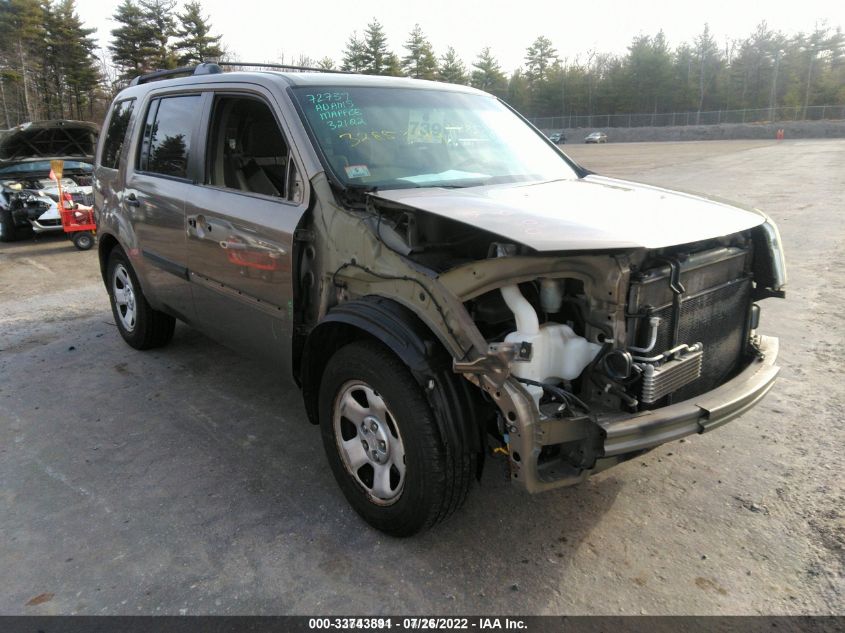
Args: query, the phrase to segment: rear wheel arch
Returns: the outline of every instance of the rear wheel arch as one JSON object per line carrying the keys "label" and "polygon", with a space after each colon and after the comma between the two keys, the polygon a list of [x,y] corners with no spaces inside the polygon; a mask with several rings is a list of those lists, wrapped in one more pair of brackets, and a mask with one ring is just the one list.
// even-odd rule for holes
{"label": "rear wheel arch", "polygon": [[108,233],[103,233],[98,236],[98,254],[101,274],[105,283],[107,283],[107,275],[109,258],[112,251],[115,247],[120,247],[118,240],[112,235]]}

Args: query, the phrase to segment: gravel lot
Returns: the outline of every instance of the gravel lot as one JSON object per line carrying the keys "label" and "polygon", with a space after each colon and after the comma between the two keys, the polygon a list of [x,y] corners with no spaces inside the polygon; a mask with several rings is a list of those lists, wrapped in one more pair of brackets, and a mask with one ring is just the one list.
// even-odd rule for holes
{"label": "gravel lot", "polygon": [[666,445],[573,488],[527,497],[506,482],[502,464],[492,460],[461,513],[432,532],[411,540],[394,540],[371,530],[347,507],[329,472],[316,428],[307,424],[298,393],[269,367],[256,366],[181,325],[170,347],[143,354],[126,347],[115,330],[93,251],[81,254],[63,237],[0,246],[0,608],[2,614],[356,613],[721,614],[845,614],[845,469],[842,366],[845,251],[845,140],[804,140],[565,146],[578,161],[602,173],[732,198],[765,208],[778,222],[786,245],[790,278],[788,300],[764,300],[761,330],[781,337],[781,382],[753,412],[713,433]]}

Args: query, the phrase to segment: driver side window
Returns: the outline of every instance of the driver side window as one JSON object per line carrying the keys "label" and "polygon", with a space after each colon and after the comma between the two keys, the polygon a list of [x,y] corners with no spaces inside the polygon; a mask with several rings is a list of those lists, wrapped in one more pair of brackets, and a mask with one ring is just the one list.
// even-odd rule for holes
{"label": "driver side window", "polygon": [[209,138],[209,151],[207,165],[207,184],[214,186],[277,198],[296,203],[301,202],[302,188],[295,166],[290,159],[289,148],[270,108],[257,98],[232,96],[216,96],[214,103]]}

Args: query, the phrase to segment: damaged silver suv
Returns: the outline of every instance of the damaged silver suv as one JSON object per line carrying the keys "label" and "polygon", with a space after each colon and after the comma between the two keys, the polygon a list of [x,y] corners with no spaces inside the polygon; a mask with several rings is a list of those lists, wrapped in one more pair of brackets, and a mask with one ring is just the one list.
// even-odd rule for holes
{"label": "damaged silver suv", "polygon": [[506,456],[514,483],[533,493],[571,484],[671,440],[714,429],[754,406],[773,387],[778,340],[758,334],[759,299],[783,295],[785,268],[777,227],[762,212],[596,175],[578,165],[504,103],[472,88],[406,79],[309,72],[223,72],[214,64],[140,77],[115,98],[99,145],[94,174],[101,269],[119,331],[128,344],[141,350],[167,344],[177,318],[240,350],[272,358],[301,387],[308,419],[320,427],[329,465],[350,504],[372,526],[395,535],[408,535],[436,524],[459,508],[491,449]]}

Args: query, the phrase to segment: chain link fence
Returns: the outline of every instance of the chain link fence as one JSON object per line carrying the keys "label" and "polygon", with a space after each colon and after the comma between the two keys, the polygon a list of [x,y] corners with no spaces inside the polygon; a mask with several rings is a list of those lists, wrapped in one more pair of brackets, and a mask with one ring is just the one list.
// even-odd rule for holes
{"label": "chain link fence", "polygon": [[758,109],[721,110],[716,111],[634,114],[572,115],[553,117],[539,117],[530,119],[538,128],[546,130],[580,128],[668,127],[677,126],[758,123],[770,123],[794,121],[829,120],[845,120],[845,105],[764,108]]}

